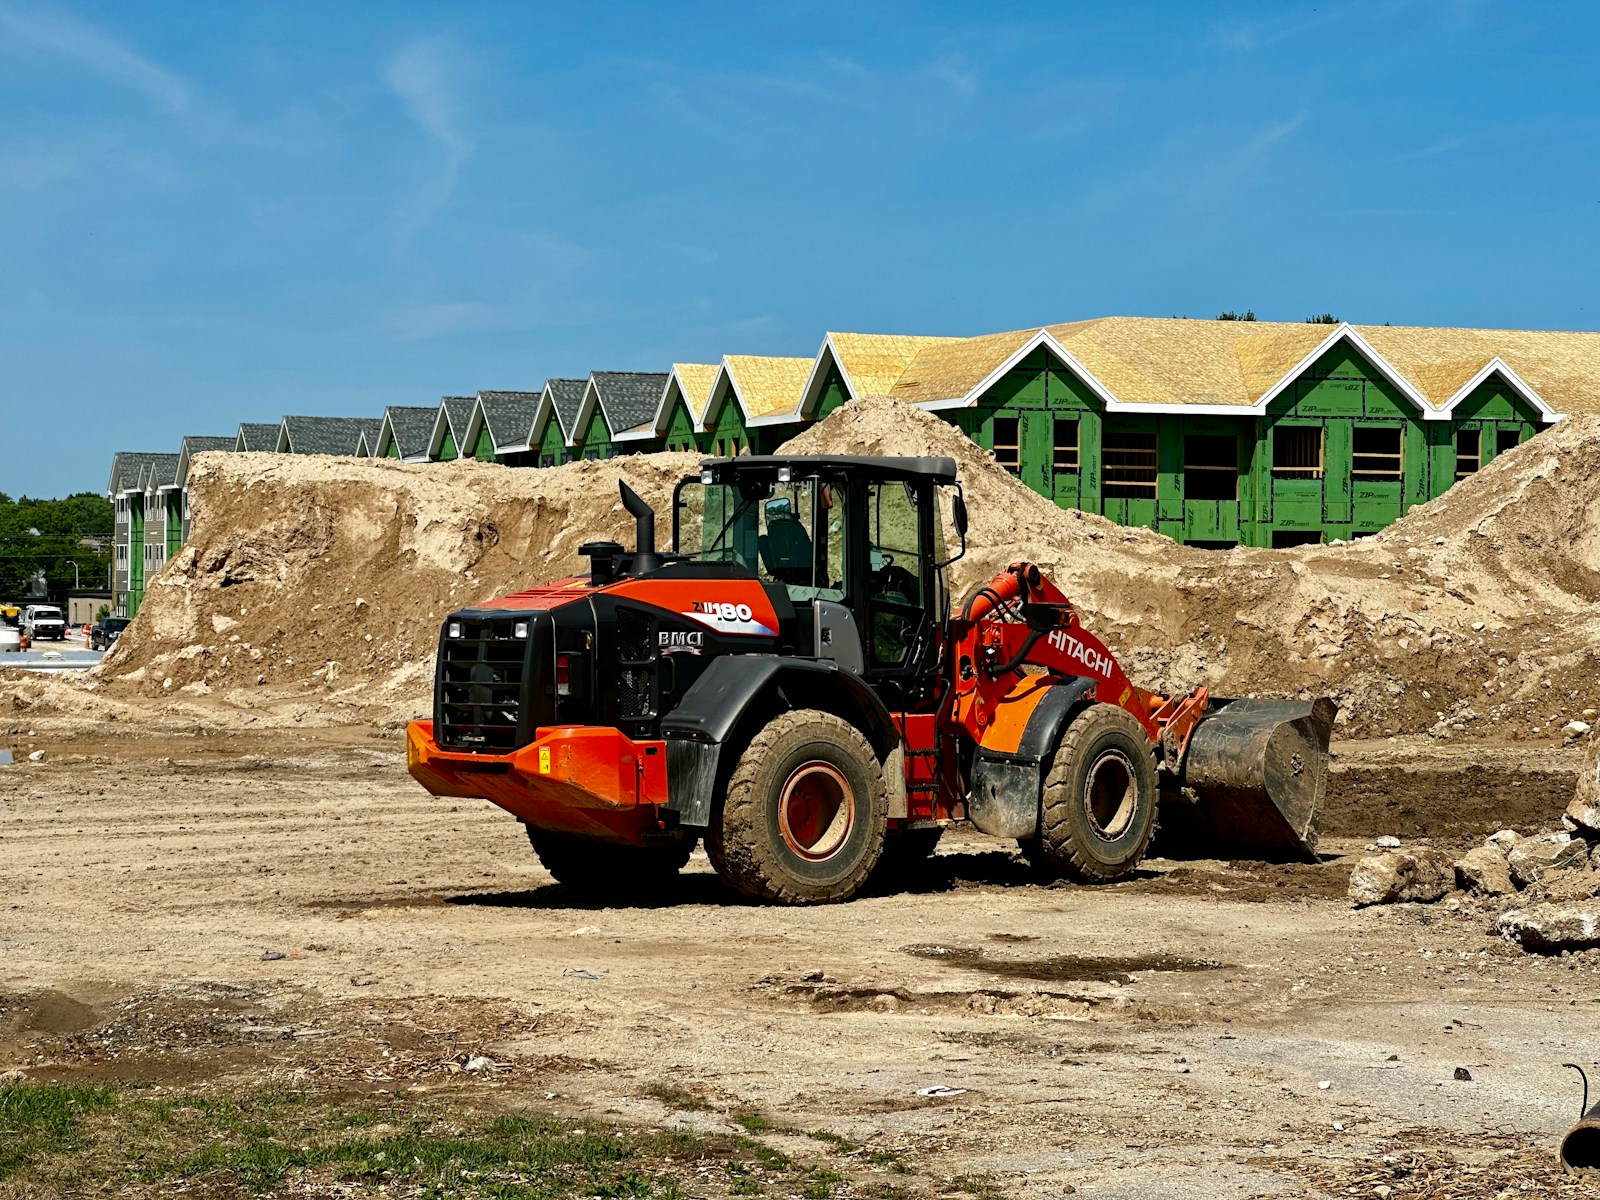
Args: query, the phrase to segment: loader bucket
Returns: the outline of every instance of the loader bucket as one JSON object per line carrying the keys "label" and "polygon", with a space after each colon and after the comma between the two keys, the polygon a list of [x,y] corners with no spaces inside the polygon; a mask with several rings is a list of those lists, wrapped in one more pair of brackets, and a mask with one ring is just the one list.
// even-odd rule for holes
{"label": "loader bucket", "polygon": [[1329,739],[1337,706],[1330,699],[1310,700],[1211,700],[1208,714],[1195,728],[1180,773],[1181,794],[1162,806],[1163,844],[1167,854],[1231,849],[1250,856],[1277,859],[1315,857],[1318,819],[1327,788]]}

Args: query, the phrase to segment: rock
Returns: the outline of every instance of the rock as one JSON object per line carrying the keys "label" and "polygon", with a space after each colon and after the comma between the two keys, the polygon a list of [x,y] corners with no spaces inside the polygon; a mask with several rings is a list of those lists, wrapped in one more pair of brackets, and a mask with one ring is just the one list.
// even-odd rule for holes
{"label": "rock", "polygon": [[1510,829],[1505,829],[1487,837],[1485,844],[1497,847],[1504,853],[1509,854],[1510,850],[1522,839],[1522,835]]}
{"label": "rock", "polygon": [[1401,902],[1430,902],[1438,900],[1454,889],[1455,867],[1449,856],[1440,851],[1424,849],[1413,852],[1393,851],[1360,859],[1352,870],[1348,890],[1349,898],[1354,907]]}
{"label": "rock", "polygon": [[1587,865],[1582,869],[1554,874],[1546,878],[1543,888],[1544,899],[1553,903],[1580,902],[1600,897],[1600,872],[1591,865]]}
{"label": "rock", "polygon": [[287,957],[284,952],[275,950],[264,950],[260,956],[261,961],[278,961],[283,960]]}
{"label": "rock", "polygon": [[1496,845],[1486,844],[1469,850],[1454,866],[1457,883],[1462,889],[1485,895],[1498,895],[1509,894],[1515,890],[1506,856]]}
{"label": "rock", "polygon": [[1453,1076],[1454,1080],[1468,1082],[1472,1081],[1472,1076],[1469,1070],[1464,1067],[1458,1067],[1454,1069]]}
{"label": "rock", "polygon": [[1375,839],[1375,845],[1380,849],[1399,849],[1401,845],[1401,841],[1398,837],[1391,835],[1383,835]]}
{"label": "rock", "polygon": [[35,763],[44,762],[47,756],[46,751],[42,750],[34,750],[28,754],[28,760]]}
{"label": "rock", "polygon": [[1504,913],[1497,922],[1497,931],[1507,939],[1518,943],[1526,950],[1537,953],[1558,953],[1564,950],[1590,949],[1600,947],[1600,906],[1589,905],[1579,906],[1542,905],[1538,907]]}
{"label": "rock", "polygon": [[1582,840],[1572,838],[1566,834],[1552,834],[1520,840],[1507,855],[1512,881],[1521,889],[1538,882],[1549,873],[1587,864],[1588,847]]}
{"label": "rock", "polygon": [[1570,739],[1576,739],[1589,733],[1592,728],[1589,724],[1580,720],[1571,720],[1563,728],[1563,734]]}

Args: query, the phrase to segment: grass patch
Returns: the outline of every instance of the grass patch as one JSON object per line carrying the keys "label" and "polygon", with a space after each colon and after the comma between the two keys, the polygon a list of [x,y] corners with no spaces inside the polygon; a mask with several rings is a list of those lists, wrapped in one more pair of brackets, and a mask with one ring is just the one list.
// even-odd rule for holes
{"label": "grass patch", "polygon": [[[195,1194],[279,1196],[341,1184],[365,1192],[454,1200],[680,1200],[684,1188],[701,1187],[706,1169],[720,1169],[732,1194],[783,1195],[828,1200],[852,1189],[851,1179],[837,1171],[794,1160],[751,1135],[786,1131],[755,1112],[734,1114],[745,1133],[700,1135],[681,1131],[643,1130],[531,1113],[474,1113],[461,1099],[420,1101],[398,1094],[354,1104],[305,1092],[270,1090],[234,1096],[166,1095],[102,1087],[29,1085],[0,1088],[0,1178],[8,1187],[67,1195],[170,1189]],[[817,1140],[861,1158],[862,1151],[844,1139],[818,1135]],[[894,1198],[898,1189],[880,1187],[862,1194]]]}
{"label": "grass patch", "polygon": [[0,1180],[9,1179],[37,1157],[52,1151],[70,1150],[79,1144],[79,1128],[83,1117],[117,1103],[117,1093],[110,1087],[19,1084],[0,1086]]}
{"label": "grass patch", "polygon": [[652,1084],[646,1091],[646,1095],[670,1107],[680,1111],[709,1111],[713,1106],[683,1087],[667,1084]]}

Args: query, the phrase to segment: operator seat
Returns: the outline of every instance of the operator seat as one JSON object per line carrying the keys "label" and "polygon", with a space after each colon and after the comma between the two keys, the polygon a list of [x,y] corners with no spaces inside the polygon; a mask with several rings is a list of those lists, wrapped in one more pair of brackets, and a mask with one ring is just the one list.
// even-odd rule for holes
{"label": "operator seat", "polygon": [[767,532],[757,536],[759,554],[768,574],[776,581],[799,586],[807,586],[813,583],[813,542],[800,519],[792,514],[774,514],[768,519]]}

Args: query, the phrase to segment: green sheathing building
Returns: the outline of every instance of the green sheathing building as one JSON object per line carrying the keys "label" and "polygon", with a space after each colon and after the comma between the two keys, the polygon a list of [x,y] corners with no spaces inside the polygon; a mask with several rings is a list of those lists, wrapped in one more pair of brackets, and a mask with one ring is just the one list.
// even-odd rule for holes
{"label": "green sheathing building", "polygon": [[142,602],[145,588],[145,525],[143,492],[133,492],[128,498],[129,533],[127,609],[126,615],[132,617],[136,615]]}
{"label": "green sheathing building", "polygon": [[678,392],[668,413],[663,441],[666,450],[698,452],[703,450],[703,437],[695,429],[695,424],[682,393]]}
{"label": "green sheathing building", "polygon": [[480,462],[497,462],[493,441],[487,422],[481,422],[472,450],[471,457]]}
{"label": "green sheathing building", "polygon": [[713,456],[722,457],[735,455],[746,446],[749,436],[738,401],[730,395],[723,400],[711,427],[700,435],[702,451]]}
{"label": "green sheathing building", "polygon": [[439,453],[434,461],[445,462],[453,461],[460,457],[458,448],[452,433],[447,424],[444,430]]}
{"label": "green sheathing building", "polygon": [[819,420],[825,417],[851,398],[843,377],[837,365],[830,362],[830,366],[821,388],[813,419]]}
{"label": "green sheathing building", "polygon": [[1044,349],[1025,358],[991,387],[974,407],[947,413],[959,427],[1034,490],[1063,506],[1102,514],[1119,523],[1152,528],[1187,544],[1271,546],[1357,537],[1376,532],[1537,431],[1537,413],[1497,377],[1489,378],[1456,407],[1450,420],[1425,420],[1411,401],[1353,348],[1342,344],[1331,349],[1269,404],[1264,417],[1175,412],[1152,414],[1107,413],[1102,399]]}
{"label": "green sheathing building", "polygon": [[166,509],[166,559],[174,558],[181,549],[183,542],[183,490],[174,489],[164,493],[164,501]]}
{"label": "green sheathing building", "polygon": [[548,418],[536,447],[538,466],[558,465],[569,461],[569,454],[559,422],[553,413]]}
{"label": "green sheathing building", "polygon": [[605,422],[601,407],[596,404],[571,453],[572,459],[600,459],[612,457],[612,446],[609,429]]}

